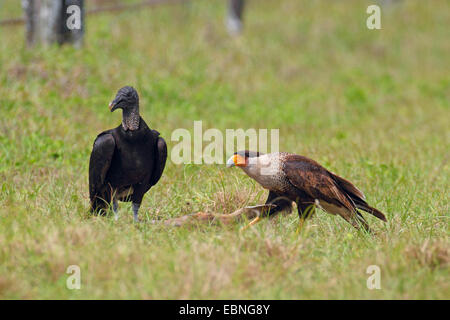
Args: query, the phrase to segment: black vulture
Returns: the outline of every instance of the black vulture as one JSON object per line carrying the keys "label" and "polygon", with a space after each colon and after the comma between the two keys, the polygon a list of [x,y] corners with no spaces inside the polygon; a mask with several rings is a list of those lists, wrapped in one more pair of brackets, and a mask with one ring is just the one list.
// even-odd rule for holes
{"label": "black vulture", "polygon": [[[270,216],[284,210],[292,208],[292,202],[296,202],[301,223],[307,218],[312,215],[314,206],[318,206],[330,214],[339,215],[358,229],[362,225],[364,229],[369,230],[369,226],[357,209],[363,210],[384,221],[387,219],[382,212],[368,205],[362,192],[349,181],[329,171],[313,160],[303,156],[282,152],[266,154],[252,151],[238,151],[227,162],[227,167],[239,166],[249,176],[270,191],[266,203],[276,205],[266,214]],[[260,217],[256,217],[247,227],[257,222]]]}
{"label": "black vulture", "polygon": [[159,136],[159,132],[149,128],[139,113],[139,99],[137,91],[128,85],[118,91],[115,98],[109,105],[111,113],[117,109],[122,109],[122,124],[115,128],[103,132],[98,135],[94,142],[89,165],[89,187],[91,207],[91,213],[104,214],[113,201],[113,210],[117,219],[118,201],[131,201],[135,221],[138,221],[138,211],[145,193],[159,181],[165,166],[167,155],[167,147],[163,138]]}

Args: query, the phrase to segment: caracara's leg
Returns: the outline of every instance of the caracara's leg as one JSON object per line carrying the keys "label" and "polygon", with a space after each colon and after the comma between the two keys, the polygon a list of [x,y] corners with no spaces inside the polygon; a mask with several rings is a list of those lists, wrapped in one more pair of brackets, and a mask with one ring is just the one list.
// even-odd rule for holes
{"label": "caracara's leg", "polygon": [[268,213],[267,211],[268,216],[272,217],[276,214],[284,210],[291,210],[292,208],[292,200],[289,199],[283,196],[281,196],[276,193],[272,191],[270,191],[267,199],[265,204],[271,204],[276,206],[274,207],[269,209]]}
{"label": "caracara's leg", "polygon": [[297,201],[297,206],[299,217],[299,225],[296,231],[296,234],[299,234],[302,230],[306,220],[312,217],[315,212],[315,205],[311,201],[307,202],[303,202]]}
{"label": "caracara's leg", "polygon": [[299,217],[300,218],[305,220],[310,218],[314,215],[315,211],[315,205],[312,201],[304,202],[297,201],[297,206]]}
{"label": "caracara's leg", "polygon": [[354,217],[355,220],[357,220],[357,223],[363,227],[367,232],[371,232],[371,230],[367,222],[364,218],[360,213],[356,211],[356,215]]}
{"label": "caracara's leg", "polygon": [[356,210],[357,215],[355,216],[360,224],[361,224],[366,231],[370,232],[371,230],[367,222],[361,214],[357,211]]}
{"label": "caracara's leg", "polygon": [[359,230],[361,226],[367,231],[370,232],[370,228],[367,222],[366,221],[359,212],[354,212],[350,214],[344,214],[346,215],[340,214],[341,218],[342,217],[354,227],[354,228]]}
{"label": "caracara's leg", "polygon": [[272,217],[276,214],[284,210],[286,210],[292,207],[292,201],[288,199],[285,197],[280,196],[274,192],[270,191],[267,199],[265,204],[270,204],[275,205],[275,207],[271,207],[268,211],[261,212],[260,216],[259,216],[254,219],[247,225],[240,230],[243,231],[247,229],[251,226],[255,224],[260,221],[262,216],[267,216]]}

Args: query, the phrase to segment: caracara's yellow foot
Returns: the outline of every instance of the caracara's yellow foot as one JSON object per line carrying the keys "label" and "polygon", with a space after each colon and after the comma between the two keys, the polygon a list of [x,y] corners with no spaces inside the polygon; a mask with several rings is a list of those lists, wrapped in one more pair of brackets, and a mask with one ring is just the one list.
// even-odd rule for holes
{"label": "caracara's yellow foot", "polygon": [[255,218],[247,225],[241,228],[240,231],[241,232],[245,231],[247,229],[258,222],[260,219],[260,217],[257,217]]}

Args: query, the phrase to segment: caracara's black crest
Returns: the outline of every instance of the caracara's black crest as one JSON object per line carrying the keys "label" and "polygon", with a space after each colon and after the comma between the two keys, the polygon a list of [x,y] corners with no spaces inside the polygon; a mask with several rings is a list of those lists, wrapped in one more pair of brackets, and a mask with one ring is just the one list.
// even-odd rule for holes
{"label": "caracara's black crest", "polygon": [[264,153],[252,151],[246,150],[242,151],[239,151],[234,153],[235,155],[237,154],[241,156],[249,158],[258,157],[262,155],[264,155]]}

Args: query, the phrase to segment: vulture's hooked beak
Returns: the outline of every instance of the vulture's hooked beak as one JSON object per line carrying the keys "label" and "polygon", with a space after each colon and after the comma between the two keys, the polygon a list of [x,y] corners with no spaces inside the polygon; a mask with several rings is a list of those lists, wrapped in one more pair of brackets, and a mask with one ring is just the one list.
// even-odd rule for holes
{"label": "vulture's hooked beak", "polygon": [[117,107],[117,103],[116,100],[114,100],[109,103],[109,108],[112,113]]}
{"label": "vulture's hooked beak", "polygon": [[229,158],[226,164],[227,169],[228,168],[236,166],[241,167],[245,167],[247,164],[246,158],[241,156],[242,155],[235,154]]}

